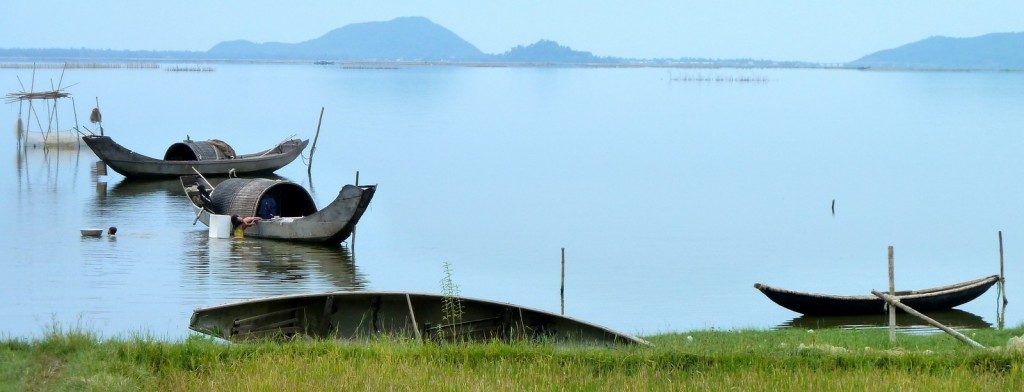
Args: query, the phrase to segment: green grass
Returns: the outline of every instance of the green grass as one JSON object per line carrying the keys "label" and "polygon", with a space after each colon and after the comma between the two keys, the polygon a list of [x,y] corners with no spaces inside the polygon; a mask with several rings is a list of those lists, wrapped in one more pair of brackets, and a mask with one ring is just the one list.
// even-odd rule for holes
{"label": "green grass", "polygon": [[700,331],[647,337],[656,347],[570,348],[525,343],[421,344],[411,340],[389,339],[360,343],[302,340],[232,344],[196,336],[176,343],[143,338],[101,339],[89,333],[77,331],[52,331],[39,340],[0,340],[0,390],[492,390],[496,389],[559,390],[794,390],[1021,390],[1024,386],[1024,349],[1005,348],[1010,337],[1024,335],[1024,326],[1009,330],[975,330],[967,334],[990,349],[974,350],[946,335],[899,335],[896,345],[890,344],[886,330],[862,330]]}

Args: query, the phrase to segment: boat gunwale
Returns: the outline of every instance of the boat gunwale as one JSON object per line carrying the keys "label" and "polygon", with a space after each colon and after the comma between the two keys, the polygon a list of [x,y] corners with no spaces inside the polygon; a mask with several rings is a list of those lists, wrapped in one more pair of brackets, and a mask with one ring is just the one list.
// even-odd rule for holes
{"label": "boat gunwale", "polygon": [[[998,274],[988,276],[948,285],[918,290],[902,291],[895,292],[896,297],[901,300],[908,299],[923,298],[937,296],[962,291],[981,286],[993,284],[1001,280]],[[873,295],[855,295],[851,296],[804,292],[774,287],[759,283],[755,283],[754,287],[763,292],[771,292],[804,296],[806,297],[839,300],[878,301],[882,301]]]}

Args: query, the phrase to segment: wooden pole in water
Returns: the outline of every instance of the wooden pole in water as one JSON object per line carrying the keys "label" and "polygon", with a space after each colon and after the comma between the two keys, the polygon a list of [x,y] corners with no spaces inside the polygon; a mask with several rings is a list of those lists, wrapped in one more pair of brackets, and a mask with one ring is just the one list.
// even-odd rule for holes
{"label": "wooden pole in water", "polygon": [[969,345],[976,348],[984,348],[984,346],[978,343],[958,332],[948,327],[902,303],[901,303],[899,299],[879,292],[873,289],[871,293],[887,302],[890,306],[890,309],[894,309],[894,307],[898,307],[904,311],[919,318],[951,335]]}
{"label": "wooden pole in water", "polygon": [[314,139],[313,145],[311,146],[309,160],[307,167],[307,175],[311,178],[311,168],[313,161],[313,156],[316,150],[316,145],[318,140],[319,132],[321,127],[322,119],[324,112],[324,107],[322,107],[321,110]]}
{"label": "wooden pole in water", "polygon": [[[894,251],[893,246],[889,245],[888,248],[888,272],[889,296],[895,297],[894,270]],[[889,334],[890,342],[894,343],[896,339],[895,333],[896,321],[895,308],[890,303],[889,310]]]}
{"label": "wooden pole in water", "polygon": [[561,311],[561,315],[564,315],[564,293],[565,283],[564,285],[565,279],[565,249],[563,246],[561,249],[561,276],[560,295]]}
{"label": "wooden pole in water", "polygon": [[[354,256],[356,237],[356,229],[357,229],[356,225],[353,225],[351,237],[352,237],[352,239],[351,243],[353,258]],[[355,186],[359,186],[359,171],[356,171],[355,178]]]}

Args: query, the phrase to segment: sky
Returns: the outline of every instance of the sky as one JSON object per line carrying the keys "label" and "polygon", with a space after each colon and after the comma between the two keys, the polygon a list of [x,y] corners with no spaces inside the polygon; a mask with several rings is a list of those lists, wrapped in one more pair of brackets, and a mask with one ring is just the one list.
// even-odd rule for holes
{"label": "sky", "polygon": [[198,1],[194,0],[146,1],[110,0],[73,1],[63,0],[3,0],[0,6],[0,48],[68,48],[205,51],[220,41],[243,39],[254,41],[299,42],[312,39],[345,24],[387,20],[404,16],[424,16],[445,27],[487,53],[499,53],[546,38],[596,55],[635,58],[747,58],[825,62],[847,62],[878,50],[894,47],[936,35],[967,37],[994,32],[1024,32],[1024,1],[872,0],[848,1],[644,1],[588,1],[488,0],[380,1],[311,0],[307,1],[251,0]]}

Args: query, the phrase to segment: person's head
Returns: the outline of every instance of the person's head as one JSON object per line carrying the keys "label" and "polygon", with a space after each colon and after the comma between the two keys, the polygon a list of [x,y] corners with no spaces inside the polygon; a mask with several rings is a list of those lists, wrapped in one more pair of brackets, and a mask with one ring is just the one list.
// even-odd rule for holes
{"label": "person's head", "polygon": [[116,234],[117,230],[117,228],[113,226],[112,226],[108,228],[108,233],[107,231],[108,236],[112,236]]}

